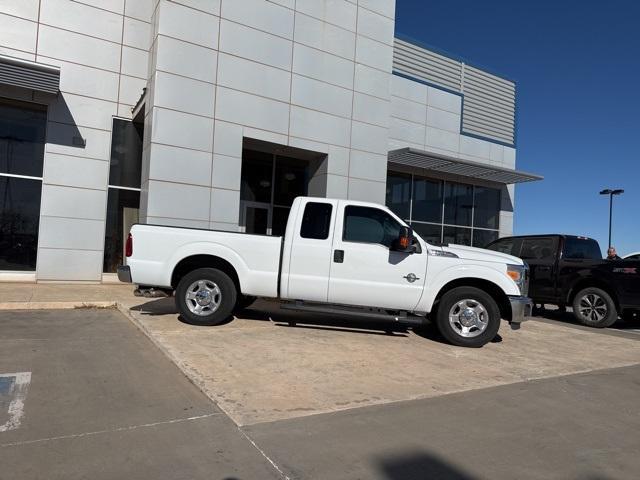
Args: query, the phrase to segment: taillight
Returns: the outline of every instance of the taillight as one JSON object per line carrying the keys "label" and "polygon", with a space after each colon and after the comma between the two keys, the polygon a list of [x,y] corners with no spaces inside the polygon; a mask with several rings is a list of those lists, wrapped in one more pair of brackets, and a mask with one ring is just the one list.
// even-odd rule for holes
{"label": "taillight", "polygon": [[133,253],[133,238],[131,234],[129,233],[126,243],[125,249],[125,253],[126,257],[131,257]]}

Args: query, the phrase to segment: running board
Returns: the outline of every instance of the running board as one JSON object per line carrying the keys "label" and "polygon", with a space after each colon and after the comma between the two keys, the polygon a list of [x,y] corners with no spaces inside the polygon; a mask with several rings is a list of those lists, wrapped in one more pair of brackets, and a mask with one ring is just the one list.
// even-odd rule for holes
{"label": "running board", "polygon": [[327,315],[331,315],[346,316],[354,318],[358,318],[364,321],[380,321],[413,326],[423,326],[426,322],[426,318],[404,313],[400,313],[396,315],[385,313],[379,309],[371,309],[352,307],[343,307],[335,305],[309,304],[301,302],[294,303],[284,303],[280,305],[280,309]]}

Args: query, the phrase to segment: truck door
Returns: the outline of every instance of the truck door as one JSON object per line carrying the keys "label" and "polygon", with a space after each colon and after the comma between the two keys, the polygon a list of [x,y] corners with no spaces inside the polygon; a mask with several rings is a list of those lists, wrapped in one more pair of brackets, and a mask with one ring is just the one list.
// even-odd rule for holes
{"label": "truck door", "polygon": [[529,296],[537,301],[549,301],[553,300],[555,296],[558,249],[558,237],[552,236],[547,237],[527,237],[523,239],[519,257],[527,262],[530,268],[530,279]]}
{"label": "truck door", "polygon": [[420,252],[410,254],[390,250],[392,243],[398,238],[401,225],[395,218],[383,209],[367,206],[347,205],[340,201],[333,237],[328,299],[330,303],[359,305],[404,310],[413,310],[419,302],[424,288],[427,263],[426,245],[420,245]]}
{"label": "truck door", "polygon": [[331,252],[335,213],[338,202],[329,200],[318,199],[318,201],[309,201],[299,209],[297,222],[290,218],[288,224],[292,225],[291,229],[296,231],[287,231],[286,236],[291,235],[291,252],[289,261],[287,298],[323,302],[327,302],[329,281]]}

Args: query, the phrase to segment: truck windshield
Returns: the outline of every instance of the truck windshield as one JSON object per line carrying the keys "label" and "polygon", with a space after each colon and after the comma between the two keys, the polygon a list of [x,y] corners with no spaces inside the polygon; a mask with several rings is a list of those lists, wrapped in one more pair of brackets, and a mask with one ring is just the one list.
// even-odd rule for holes
{"label": "truck windshield", "polygon": [[603,258],[598,243],[592,239],[581,237],[566,237],[564,245],[563,254],[563,259],[581,259],[600,260]]}

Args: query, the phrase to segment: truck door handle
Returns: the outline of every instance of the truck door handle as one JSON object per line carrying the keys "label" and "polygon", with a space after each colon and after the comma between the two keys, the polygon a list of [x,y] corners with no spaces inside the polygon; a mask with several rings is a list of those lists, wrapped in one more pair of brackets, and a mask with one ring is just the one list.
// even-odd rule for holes
{"label": "truck door handle", "polygon": [[344,250],[334,250],[334,257],[333,259],[335,263],[343,263],[344,259]]}

